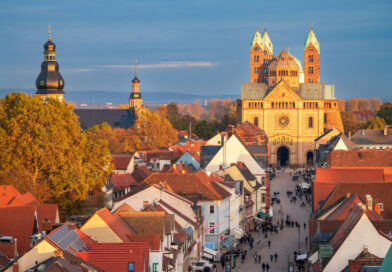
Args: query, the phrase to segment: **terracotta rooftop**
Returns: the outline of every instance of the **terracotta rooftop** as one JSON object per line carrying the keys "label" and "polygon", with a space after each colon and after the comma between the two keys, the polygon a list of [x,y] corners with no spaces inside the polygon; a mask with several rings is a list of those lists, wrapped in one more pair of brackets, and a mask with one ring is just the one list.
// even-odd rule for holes
{"label": "terracotta rooftop", "polygon": [[130,162],[132,158],[132,155],[128,154],[112,154],[112,162],[114,165],[116,170],[125,170],[127,169]]}
{"label": "terracotta rooftop", "polygon": [[392,167],[392,149],[386,150],[362,149],[364,150],[348,150],[346,151],[342,150],[338,150],[331,152],[328,156],[328,162],[331,167]]}
{"label": "terracotta rooftop", "polygon": [[391,145],[391,149],[392,147],[392,129],[387,129],[386,131],[386,135],[384,135],[384,129],[378,130],[372,130],[368,129],[370,130],[359,130],[351,137],[351,141],[359,145]]}
{"label": "terracotta rooftop", "polygon": [[361,168],[357,167],[358,168],[317,168],[316,173],[315,182],[332,182],[337,183],[342,181],[347,182],[371,182],[384,181],[384,171],[382,168],[372,169]]}
{"label": "terracotta rooftop", "polygon": [[132,175],[128,173],[123,173],[125,174],[112,174],[111,177],[111,181],[114,187],[114,191],[120,190],[125,188],[129,188],[131,186],[135,186],[139,184]]}
{"label": "terracotta rooftop", "polygon": [[152,172],[145,166],[136,166],[133,172],[132,171],[132,175],[136,182],[140,183],[146,179],[146,178],[152,174]]}

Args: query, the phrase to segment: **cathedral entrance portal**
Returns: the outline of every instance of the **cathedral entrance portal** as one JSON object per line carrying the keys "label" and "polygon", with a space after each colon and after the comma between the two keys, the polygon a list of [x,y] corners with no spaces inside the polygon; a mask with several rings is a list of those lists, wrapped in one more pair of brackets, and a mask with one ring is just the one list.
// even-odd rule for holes
{"label": "cathedral entrance portal", "polygon": [[287,147],[283,146],[281,146],[277,151],[277,166],[279,166],[284,167],[289,165],[289,149]]}

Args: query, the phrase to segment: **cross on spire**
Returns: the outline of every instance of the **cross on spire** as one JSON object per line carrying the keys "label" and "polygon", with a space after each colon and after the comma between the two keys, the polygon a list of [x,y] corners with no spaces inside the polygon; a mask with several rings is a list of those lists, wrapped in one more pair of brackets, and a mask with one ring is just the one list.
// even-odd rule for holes
{"label": "cross on spire", "polygon": [[137,69],[138,61],[136,58],[135,63],[135,79],[137,76]]}
{"label": "cross on spire", "polygon": [[48,28],[48,40],[51,40],[51,27],[49,23]]}
{"label": "cross on spire", "polygon": [[313,29],[314,22],[312,20],[312,22],[310,26],[311,29]]}

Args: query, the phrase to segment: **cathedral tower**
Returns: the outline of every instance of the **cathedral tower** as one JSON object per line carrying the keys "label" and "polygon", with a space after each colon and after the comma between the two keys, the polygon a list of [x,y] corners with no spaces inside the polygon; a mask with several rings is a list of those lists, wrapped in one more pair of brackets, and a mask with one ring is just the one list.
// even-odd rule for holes
{"label": "cathedral tower", "polygon": [[251,42],[250,53],[250,82],[253,83],[263,83],[263,82],[267,83],[268,75],[268,68],[267,70],[268,63],[273,57],[273,46],[266,29],[264,31],[262,37],[257,27],[257,29]]}
{"label": "cathedral tower", "polygon": [[64,91],[64,80],[62,76],[59,71],[59,65],[56,61],[56,46],[51,39],[51,28],[49,24],[48,31],[48,41],[44,45],[44,54],[45,58],[41,65],[41,71],[36,80],[36,84],[37,90],[36,94],[45,98],[48,97],[53,97],[63,101]]}
{"label": "cathedral tower", "polygon": [[312,25],[306,40],[304,47],[304,55],[305,83],[318,83],[320,80],[320,46],[316,36],[313,30]]}
{"label": "cathedral tower", "polygon": [[134,110],[140,109],[143,105],[143,100],[141,96],[140,89],[140,81],[137,76],[137,59],[135,62],[135,75],[133,80],[132,81],[132,89],[131,94],[129,100],[129,105],[130,109],[136,109]]}

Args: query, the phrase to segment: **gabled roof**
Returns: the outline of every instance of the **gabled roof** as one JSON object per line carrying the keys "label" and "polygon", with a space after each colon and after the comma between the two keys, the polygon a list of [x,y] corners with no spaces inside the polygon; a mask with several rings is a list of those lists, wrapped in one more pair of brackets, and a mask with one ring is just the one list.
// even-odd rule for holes
{"label": "gabled roof", "polygon": [[306,49],[310,43],[311,44],[317,49],[317,50],[320,55],[320,45],[315,34],[313,30],[313,28],[311,28],[306,39],[304,43],[304,49]]}
{"label": "gabled roof", "polygon": [[388,251],[385,257],[384,256],[384,261],[382,263],[378,272],[387,272],[392,271],[392,244]]}
{"label": "gabled roof", "polygon": [[281,53],[276,57],[272,59],[268,65],[268,69],[278,69],[288,68],[297,69],[299,70],[300,68],[298,64],[294,59],[295,58],[288,53],[287,53],[285,49],[283,49]]}
{"label": "gabled roof", "polygon": [[132,158],[132,155],[130,154],[112,154],[112,162],[114,165],[116,170],[126,170],[128,167]]}
{"label": "gabled roof", "polygon": [[[112,231],[116,233],[116,235],[120,237],[120,239],[124,242],[128,242],[130,241],[129,237],[133,234],[132,233],[128,228],[124,222],[122,220],[117,214],[113,214],[106,208],[102,208],[102,209],[96,212],[95,215],[100,217],[107,225]],[[81,229],[83,232],[83,227]]]}
{"label": "gabled roof", "polygon": [[275,85],[269,88],[267,93],[264,98],[266,101],[270,95],[271,96],[272,93],[274,93],[274,91],[279,90],[282,85],[286,86],[289,93],[293,95],[297,100],[301,101],[302,99],[296,91],[294,91],[292,87],[291,87],[282,79]]}
{"label": "gabled roof", "polygon": [[80,124],[83,129],[90,128],[98,124],[106,123],[113,128],[117,127],[122,128],[128,128],[132,127],[135,118],[135,114],[134,110],[126,109],[74,109],[74,114],[78,115]]}
{"label": "gabled roof", "polygon": [[354,168],[317,168],[316,173],[315,182],[330,182],[337,183],[342,181],[347,182],[357,182],[355,183],[364,182],[375,182],[384,181],[384,173],[383,169]]}
{"label": "gabled roof", "polygon": [[244,100],[262,100],[267,93],[268,87],[269,86],[265,83],[250,83],[242,82],[241,89],[241,99]]}
{"label": "gabled roof", "polygon": [[252,50],[253,49],[255,45],[259,45],[261,49],[262,48],[263,40],[261,35],[258,29],[258,27],[254,35],[250,44],[250,50]]}
{"label": "gabled roof", "polygon": [[133,178],[137,181],[136,182],[140,183],[145,180],[148,176],[152,174],[152,172],[145,166],[136,166],[133,172],[132,173]]}

